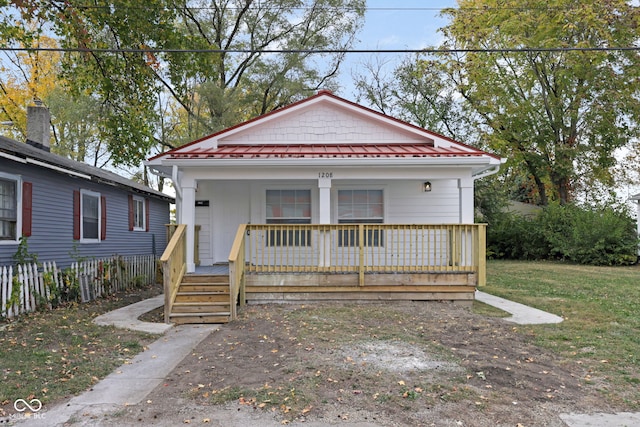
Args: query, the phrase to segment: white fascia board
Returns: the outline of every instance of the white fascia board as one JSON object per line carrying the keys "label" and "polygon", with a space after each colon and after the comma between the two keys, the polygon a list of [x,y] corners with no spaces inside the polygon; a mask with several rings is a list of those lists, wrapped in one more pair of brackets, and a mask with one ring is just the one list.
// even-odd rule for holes
{"label": "white fascia board", "polygon": [[26,162],[50,169],[59,172],[89,180],[91,180],[91,176],[78,172],[68,169],[30,158],[26,158]]}
{"label": "white fascia board", "polygon": [[1,151],[0,152],[0,157],[3,157],[13,161],[22,163],[26,164],[27,162],[27,160],[23,158],[11,155],[12,154],[5,153]]}
{"label": "white fascia board", "polygon": [[308,181],[319,181],[319,173],[331,173],[333,181],[350,180],[370,180],[374,179],[393,180],[425,180],[448,179],[472,179],[473,167],[456,167],[436,166],[426,168],[422,166],[384,167],[358,166],[360,167],[334,167],[318,168],[306,167],[284,168],[262,167],[240,168],[225,167],[207,168],[184,168],[184,178],[195,181],[206,180],[285,180]]}
{"label": "white fascia board", "polygon": [[460,166],[465,167],[499,165],[501,160],[488,156],[472,156],[468,157],[460,157],[396,158],[345,158],[325,158],[301,159],[294,161],[290,158],[278,159],[202,159],[167,159],[162,162],[163,167],[176,165],[181,168],[210,167],[296,167],[331,167],[374,166],[446,166],[451,167]]}

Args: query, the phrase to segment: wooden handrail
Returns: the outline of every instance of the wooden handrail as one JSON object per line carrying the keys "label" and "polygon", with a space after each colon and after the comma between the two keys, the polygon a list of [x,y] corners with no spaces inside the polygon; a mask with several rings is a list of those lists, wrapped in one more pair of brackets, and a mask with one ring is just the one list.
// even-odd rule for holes
{"label": "wooden handrail", "polygon": [[[201,225],[194,225],[194,263],[196,266],[200,265],[199,250],[199,233],[201,229]],[[169,243],[172,237],[179,225],[180,224],[175,224],[165,224],[167,231],[167,244]]]}
{"label": "wooden handrail", "polygon": [[[365,273],[409,273],[454,272],[476,273],[478,285],[486,282],[486,251],[485,224],[248,224],[239,229],[231,254],[247,253],[246,268],[249,273],[309,273],[316,272],[339,273],[357,273],[362,286]],[[241,252],[240,248],[246,240],[246,245]]]}
{"label": "wooden handrail", "polygon": [[170,315],[173,303],[183,277],[186,271],[186,225],[181,224],[176,227],[168,244],[160,259],[163,269],[164,300],[165,298],[164,313],[165,323],[170,323]]}
{"label": "wooden handrail", "polygon": [[246,249],[245,236],[247,228],[247,224],[241,224],[238,229],[228,258],[229,264],[230,301],[231,315],[231,320],[236,319],[236,302],[239,298],[240,306],[244,306],[246,298],[245,295],[245,255]]}

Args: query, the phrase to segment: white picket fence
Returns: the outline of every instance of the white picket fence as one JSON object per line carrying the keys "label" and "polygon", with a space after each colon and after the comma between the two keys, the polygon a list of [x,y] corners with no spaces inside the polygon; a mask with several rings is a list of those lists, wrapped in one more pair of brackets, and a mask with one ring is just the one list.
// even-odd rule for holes
{"label": "white picket fence", "polygon": [[[143,256],[114,256],[110,258],[75,262],[68,268],[63,270],[58,268],[55,262],[44,262],[40,264],[29,264],[13,266],[0,266],[0,317],[13,318],[23,313],[31,312],[44,307],[51,308],[52,294],[52,287],[61,291],[64,299],[72,299],[75,291],[83,303],[94,299],[138,286],[156,282],[156,257],[152,255]],[[19,288],[16,298],[11,299],[14,288]]]}

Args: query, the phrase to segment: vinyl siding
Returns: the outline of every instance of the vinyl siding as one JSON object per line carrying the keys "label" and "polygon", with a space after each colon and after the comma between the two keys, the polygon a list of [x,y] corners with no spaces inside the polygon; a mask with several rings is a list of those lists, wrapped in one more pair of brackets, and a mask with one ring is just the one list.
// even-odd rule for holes
{"label": "vinyl siding", "polygon": [[[244,221],[241,212],[246,210],[247,199],[251,201],[249,209],[251,222],[257,224],[265,223],[265,195],[267,189],[310,189],[312,204],[312,222],[317,224],[319,216],[317,181],[300,180],[295,182],[287,181],[253,181],[249,183],[238,181],[218,181],[200,182],[196,200],[210,200],[210,208],[201,207],[195,208],[196,223],[202,226],[200,234],[200,257],[203,264],[225,261],[238,225]],[[341,189],[382,189],[384,193],[384,223],[427,224],[450,224],[459,222],[459,192],[457,180],[433,180],[432,185],[432,192],[422,192],[422,182],[412,181],[386,181],[382,180],[360,181],[333,181],[331,191],[331,223],[337,223],[337,192]]]}
{"label": "vinyl siding", "polygon": [[[456,180],[441,180],[433,181],[433,191],[426,193],[422,191],[422,182],[410,181],[372,181],[363,182],[335,182],[332,186],[332,222],[336,224],[337,206],[336,194],[339,189],[383,189],[384,193],[385,213],[385,223],[446,224],[459,222],[459,192]],[[244,201],[246,197],[251,197],[251,223],[265,223],[264,202],[264,194],[267,189],[278,189],[307,188],[311,190],[312,204],[312,222],[317,222],[318,216],[318,191],[316,182],[298,181],[294,183],[283,181],[269,181],[253,182],[247,194],[239,194],[235,192],[229,192],[227,197],[215,197],[226,194],[220,188],[237,185],[234,181],[222,181],[214,183],[202,183],[199,188],[197,200],[210,200],[211,206],[222,205],[233,211],[238,209],[238,200]],[[196,214],[197,218],[196,223],[206,228],[211,209],[203,208],[196,208]],[[207,230],[201,233],[200,238],[209,236],[211,232]]]}
{"label": "vinyl siding", "polygon": [[[20,175],[23,180],[33,184],[32,212],[32,235],[27,239],[29,252],[37,255],[39,261],[56,261],[59,267],[67,267],[75,258],[95,258],[115,255],[138,255],[155,253],[160,256],[166,245],[166,225],[169,221],[169,203],[150,196],[149,231],[129,231],[128,222],[128,194],[134,194],[114,186],[91,182],[85,179],[72,177],[32,165],[21,164],[0,158],[0,170],[11,174]],[[97,243],[82,243],[73,240],[73,191],[82,189],[96,192],[105,197],[107,222],[106,239]],[[12,258],[19,245],[2,243],[0,247],[0,265],[14,264]]]}

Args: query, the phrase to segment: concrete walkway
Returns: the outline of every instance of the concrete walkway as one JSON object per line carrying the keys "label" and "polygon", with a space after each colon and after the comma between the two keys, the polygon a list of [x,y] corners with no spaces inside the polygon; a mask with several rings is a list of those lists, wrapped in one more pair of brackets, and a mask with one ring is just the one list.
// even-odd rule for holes
{"label": "concrete walkway", "polygon": [[479,291],[476,291],[475,296],[476,300],[500,309],[513,315],[503,320],[521,324],[548,324],[559,323],[563,321],[562,317],[537,309]]}
{"label": "concrete walkway", "polygon": [[[94,322],[101,325],[111,325],[150,333],[165,334],[143,352],[98,383],[90,390],[56,407],[48,408],[32,417],[19,420],[20,425],[39,427],[61,426],[71,424],[75,426],[93,426],[100,415],[108,413],[117,413],[125,406],[141,403],[152,390],[157,387],[191,350],[213,331],[218,329],[220,325],[185,325],[177,326],[138,321],[139,316],[163,305],[165,298],[161,295],[97,317]],[[475,299],[513,314],[504,320],[521,324],[553,324],[563,321],[561,317],[530,307],[477,291]],[[611,414],[597,413],[595,414],[561,414],[560,419],[569,427],[593,427],[597,426],[620,427],[640,426],[640,413],[627,413]]]}
{"label": "concrete walkway", "polygon": [[178,326],[138,321],[139,316],[164,304],[164,296],[160,295],[116,310],[97,317],[94,322],[101,325],[113,325],[123,328],[164,335],[156,341],[149,345],[147,349],[120,367],[89,390],[73,398],[66,403],[42,411],[27,419],[21,420],[20,425],[43,427],[62,426],[70,423],[75,426],[94,425],[96,418],[105,413],[120,411],[124,406],[141,403],[152,390],[159,385],[180,362],[206,337],[213,331],[218,329],[220,325],[182,325]]}
{"label": "concrete walkway", "polygon": [[138,302],[104,314],[99,316],[94,319],[94,323],[105,326],[112,325],[121,328],[130,329],[155,334],[162,334],[172,328],[173,324],[146,322],[140,321],[138,318],[142,315],[164,305],[164,295],[162,294],[155,297]]}

